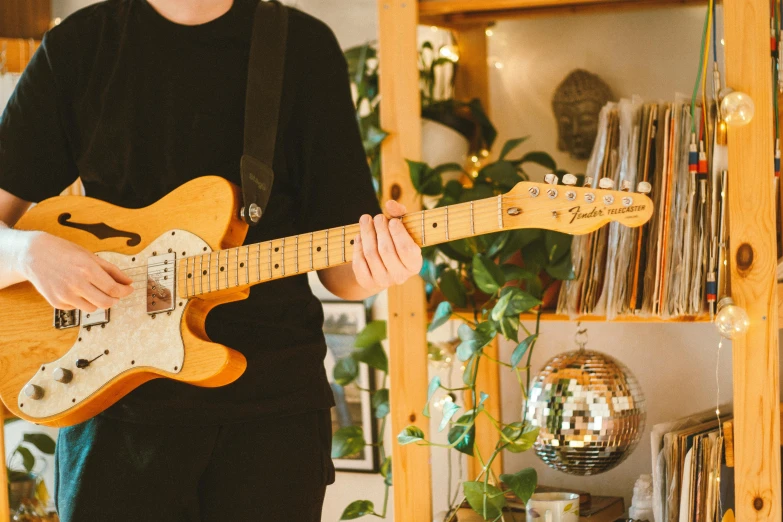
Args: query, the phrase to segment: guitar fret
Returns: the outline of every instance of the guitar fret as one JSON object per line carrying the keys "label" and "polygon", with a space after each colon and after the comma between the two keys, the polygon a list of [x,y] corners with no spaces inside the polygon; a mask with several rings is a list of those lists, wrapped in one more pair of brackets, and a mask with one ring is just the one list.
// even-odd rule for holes
{"label": "guitar fret", "polygon": [[203,284],[203,255],[199,257],[199,269],[200,275],[199,273],[200,287],[200,293],[202,294],[204,293]]}
{"label": "guitar fret", "polygon": [[189,297],[188,293],[188,285],[187,283],[188,279],[187,275],[189,272],[189,262],[187,257],[185,258],[186,264],[186,268],[185,273],[183,279],[184,283],[185,295],[184,297],[187,298]]}
{"label": "guitar fret", "polygon": [[220,255],[219,251],[215,254],[217,254],[217,265],[215,274],[216,276],[216,291],[220,291],[220,284],[219,286],[220,280],[219,274],[220,272]]}
{"label": "guitar fret", "polygon": [[449,235],[448,214],[448,206],[444,207],[445,228],[445,238],[447,242],[449,239]]}
{"label": "guitar fret", "polygon": [[298,258],[299,258],[298,239],[299,235],[296,235],[295,238],[295,273],[299,273]]}
{"label": "guitar fret", "polygon": [[258,281],[261,281],[261,268],[260,263],[261,247],[261,243],[257,243],[257,269]]}
{"label": "guitar fret", "polygon": [[193,260],[192,281],[193,292],[192,295],[196,295],[196,283],[195,262],[195,257],[192,257]]}
{"label": "guitar fret", "polygon": [[246,284],[250,284],[249,277],[249,251],[250,247],[248,245],[246,248],[245,246],[246,260]]}
{"label": "guitar fret", "polygon": [[471,235],[474,235],[474,208],[473,201],[471,201],[470,204],[470,231]]}
{"label": "guitar fret", "polygon": [[229,288],[229,252],[230,252],[227,248],[226,253],[226,261],[225,265],[226,277],[226,284],[225,288]]}
{"label": "guitar fret", "polygon": [[421,217],[421,228],[422,242],[422,246],[426,246],[425,231],[425,220],[424,211],[420,211]]}
{"label": "guitar fret", "polygon": [[345,226],[343,226],[342,229],[342,261],[344,264],[346,260],[345,243]]}
{"label": "guitar fret", "polygon": [[503,230],[503,225],[502,204],[502,195],[499,195],[497,198],[498,221],[498,227]]}
{"label": "guitar fret", "polygon": [[269,244],[268,260],[269,272],[269,279],[272,279],[273,275],[272,268],[272,241],[270,241]]}
{"label": "guitar fret", "polygon": [[281,275],[285,277],[285,250],[284,252],[285,244],[285,238],[282,238],[281,251]]}
{"label": "guitar fret", "polygon": [[236,267],[235,271],[236,285],[238,288],[239,284],[239,249],[240,248],[236,247],[236,253],[235,251],[236,259]]}
{"label": "guitar fret", "polygon": [[208,286],[208,292],[211,292],[211,272],[212,274],[211,267],[211,256],[212,252],[211,251],[208,255],[208,274],[207,278]]}
{"label": "guitar fret", "polygon": [[314,269],[313,262],[313,234],[311,231],[310,235],[309,248],[309,252],[310,270]]}
{"label": "guitar fret", "polygon": [[328,229],[324,232],[326,232],[325,237],[325,258],[326,266],[329,266],[329,247],[328,243],[329,235],[329,231]]}

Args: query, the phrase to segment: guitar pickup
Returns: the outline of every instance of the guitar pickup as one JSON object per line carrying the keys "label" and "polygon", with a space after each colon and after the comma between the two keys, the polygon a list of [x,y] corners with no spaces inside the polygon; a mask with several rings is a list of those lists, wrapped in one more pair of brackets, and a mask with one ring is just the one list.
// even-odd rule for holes
{"label": "guitar pickup", "polygon": [[54,328],[61,330],[80,326],[80,313],[79,309],[67,310],[54,309],[54,317],[53,324]]}
{"label": "guitar pickup", "polygon": [[83,312],[82,322],[82,326],[87,327],[108,323],[110,319],[109,309],[98,309],[93,312]]}
{"label": "guitar pickup", "polygon": [[176,260],[176,253],[169,253],[164,255],[148,257],[147,270],[147,314],[155,314],[170,311],[175,308],[175,288],[176,276],[175,272]]}

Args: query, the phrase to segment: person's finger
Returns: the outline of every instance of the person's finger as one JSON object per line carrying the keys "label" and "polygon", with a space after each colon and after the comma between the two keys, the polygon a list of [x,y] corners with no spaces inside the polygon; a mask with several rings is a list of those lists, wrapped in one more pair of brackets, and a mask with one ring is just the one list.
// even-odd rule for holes
{"label": "person's finger", "polygon": [[409,272],[418,273],[421,269],[423,261],[420,247],[414,241],[404,226],[399,219],[393,219],[389,224],[389,231],[395,247],[399,260]]}
{"label": "person's finger", "polygon": [[[132,281],[114,265],[96,256],[97,266],[90,273],[91,283],[106,295],[115,298],[124,297],[131,294],[134,289],[129,285]],[[117,279],[118,275],[125,281],[129,283],[122,284],[118,283]]]}
{"label": "person's finger", "polygon": [[84,284],[80,285],[77,291],[80,296],[84,299],[98,308],[107,309],[117,304],[118,300],[108,295],[88,281],[84,281]]}
{"label": "person's finger", "polygon": [[387,213],[392,217],[400,217],[406,214],[407,210],[405,206],[398,202],[390,199],[386,201],[385,206]]}
{"label": "person's finger", "polygon": [[98,262],[114,280],[122,285],[130,285],[133,283],[133,279],[111,262],[110,262],[97,256],[95,257]]}
{"label": "person's finger", "polygon": [[[396,250],[395,245],[389,230],[389,223],[384,215],[379,215],[374,218],[375,229],[377,238],[378,249],[381,259],[389,274],[391,281],[397,284],[400,284],[407,280],[411,275],[406,267],[400,259]],[[396,218],[391,221],[398,221]]]}
{"label": "person's finger", "polygon": [[382,261],[377,248],[377,239],[375,229],[372,218],[368,215],[363,215],[360,220],[361,240],[363,253],[371,273],[376,286],[386,287],[390,285],[389,275],[385,266]]}
{"label": "person's finger", "polygon": [[357,283],[364,288],[371,289],[376,287],[375,281],[373,280],[372,275],[363,253],[361,242],[361,236],[358,234],[354,242],[355,246],[352,261],[352,266]]}

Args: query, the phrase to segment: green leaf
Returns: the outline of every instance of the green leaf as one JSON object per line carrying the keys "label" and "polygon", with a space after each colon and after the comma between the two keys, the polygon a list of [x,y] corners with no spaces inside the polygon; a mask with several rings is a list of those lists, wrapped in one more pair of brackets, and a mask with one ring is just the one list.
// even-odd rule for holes
{"label": "green leaf", "polygon": [[440,424],[438,430],[443,431],[448,424],[448,423],[454,415],[460,409],[459,405],[452,401],[445,401],[443,408],[443,416]]}
{"label": "green leaf", "polygon": [[468,360],[465,369],[463,373],[463,383],[467,386],[473,387],[474,383],[473,375],[474,371],[474,365],[477,363],[478,357],[474,356]]}
{"label": "green leaf", "polygon": [[551,171],[555,171],[557,167],[553,158],[545,152],[537,151],[526,153],[518,162],[521,166],[527,163],[534,163],[542,166]]}
{"label": "green leaf", "polygon": [[441,384],[441,380],[439,376],[434,376],[430,382],[428,388],[427,401],[424,408],[423,413],[426,417],[430,418],[430,413],[429,409],[431,400],[435,392],[440,388]]}
{"label": "green leaf", "polygon": [[22,458],[24,468],[29,472],[33,469],[35,462],[35,458],[30,450],[23,446],[17,446],[16,451]]}
{"label": "green leaf", "polygon": [[532,271],[528,270],[517,265],[509,264],[501,264],[501,269],[507,282],[523,280],[530,279],[536,276]]}
{"label": "green leaf", "polygon": [[388,359],[384,349],[380,342],[377,342],[365,348],[354,352],[353,356],[357,361],[366,363],[371,367],[388,374]]}
{"label": "green leaf", "polygon": [[482,140],[487,148],[491,148],[497,136],[497,130],[491,122],[478,98],[474,98],[467,103],[474,120],[478,123],[481,133]]}
{"label": "green leaf", "polygon": [[523,137],[519,138],[513,139],[506,141],[501,151],[499,158],[502,160],[513,150],[528,139],[530,137]]}
{"label": "green leaf", "polygon": [[439,304],[435,312],[432,323],[428,326],[428,331],[431,332],[447,322],[450,318],[452,314],[452,306],[450,302],[444,301]]}
{"label": "green leaf", "polygon": [[459,181],[455,180],[449,180],[444,187],[444,196],[452,199],[456,202],[458,201],[464,189],[463,185]]}
{"label": "green leaf", "polygon": [[537,473],[535,469],[531,468],[527,468],[513,474],[500,474],[500,480],[508,486],[513,491],[523,504],[526,504],[534,492],[537,485]]}
{"label": "green leaf", "polygon": [[355,380],[358,376],[359,370],[358,365],[355,359],[349,356],[339,359],[335,365],[333,371],[333,376],[336,383],[342,386],[346,386]]}
{"label": "green leaf", "polygon": [[[522,313],[527,311],[536,306],[537,306],[543,303],[531,294],[516,287],[503,288],[502,296],[506,292],[512,295],[512,296],[506,309],[506,316],[517,316]],[[532,281],[533,279],[528,280]]]}
{"label": "green leaf", "polygon": [[386,326],[386,320],[375,320],[368,323],[362,331],[357,335],[354,346],[358,348],[366,348],[377,343],[379,343],[387,337]]}
{"label": "green leaf", "polygon": [[505,498],[502,491],[490,484],[479,481],[468,481],[463,483],[463,487],[464,493],[471,507],[475,511],[486,520],[493,520],[501,516],[502,509],[505,505]]}
{"label": "green leaf", "polygon": [[489,294],[495,293],[505,282],[505,278],[501,269],[493,260],[481,254],[476,254],[473,258],[472,269],[472,273],[477,286],[483,291]]}
{"label": "green leaf", "polygon": [[522,422],[514,422],[504,427],[501,431],[501,436],[508,444],[505,449],[513,453],[520,453],[529,450],[534,444],[538,436],[540,429],[539,427],[534,427]]}
{"label": "green leaf", "polygon": [[464,307],[467,303],[467,298],[466,291],[460,280],[459,276],[455,270],[451,269],[445,269],[441,275],[439,282],[439,287],[444,296],[454,305],[458,307]]}
{"label": "green leaf", "polygon": [[380,468],[380,474],[385,478],[384,483],[389,486],[393,486],[392,479],[392,462],[391,457],[386,457]]}
{"label": "green leaf", "polygon": [[458,329],[458,334],[461,341],[456,350],[458,358],[462,361],[466,361],[469,359],[484,346],[494,337],[494,330],[490,330],[493,326],[487,322],[480,324],[475,331],[468,325],[463,323]]}
{"label": "green leaf", "polygon": [[496,161],[485,166],[479,171],[479,176],[487,178],[505,187],[512,187],[523,179],[518,175],[516,167],[508,161]]}
{"label": "green leaf", "polygon": [[531,346],[536,340],[538,336],[537,333],[529,336],[517,345],[517,346],[512,353],[511,358],[511,364],[515,369],[521,361],[523,357],[528,350]]}
{"label": "green leaf", "polygon": [[460,198],[460,202],[468,202],[491,197],[495,195],[493,186],[489,184],[480,182],[479,180],[475,180],[473,188],[467,189],[463,191]]}
{"label": "green leaf", "polygon": [[433,196],[441,194],[443,189],[441,176],[425,163],[406,160],[408,164],[410,173],[410,177],[415,190],[421,194]]}
{"label": "green leaf", "polygon": [[371,152],[379,146],[388,135],[386,132],[374,126],[369,126],[365,131],[363,138],[363,144],[365,153]]}
{"label": "green leaf", "polygon": [[414,425],[410,425],[403,430],[397,437],[398,443],[401,445],[406,445],[424,439],[424,435],[423,431]]}
{"label": "green leaf", "polygon": [[518,316],[507,316],[502,318],[499,322],[500,330],[504,337],[509,340],[516,342],[518,342],[518,333],[520,321]]}
{"label": "green leaf", "polygon": [[23,436],[23,441],[33,444],[38,450],[45,454],[52,455],[54,454],[56,445],[55,441],[48,435],[41,433],[25,433]]}
{"label": "green leaf", "polygon": [[339,429],[333,436],[331,454],[331,458],[341,458],[346,456],[353,455],[363,450],[366,444],[364,438],[362,427],[358,426],[348,426]]}
{"label": "green leaf", "polygon": [[368,515],[374,515],[374,503],[368,500],[357,500],[348,505],[341,516],[340,520],[350,520],[359,518]]}
{"label": "green leaf", "polygon": [[504,289],[499,300],[497,302],[492,309],[491,314],[491,318],[496,321],[500,321],[506,314],[506,310],[514,294],[511,290],[519,290],[513,287],[509,287],[511,288]]}
{"label": "green leaf", "polygon": [[548,258],[550,263],[554,263],[560,260],[570,252],[573,236],[555,231],[548,230],[544,232],[544,239]]}
{"label": "green leaf", "polygon": [[386,416],[390,412],[389,397],[389,390],[386,388],[382,388],[375,392],[372,397],[371,404],[376,418],[380,419]]}
{"label": "green leaf", "polygon": [[432,169],[431,175],[436,175],[442,180],[441,176],[445,173],[450,172],[459,172],[464,173],[462,166],[458,163],[447,163],[438,166]]}
{"label": "green leaf", "polygon": [[575,278],[571,257],[572,256],[564,256],[561,260],[554,264],[546,267],[546,272],[553,278],[561,280],[571,280]]}
{"label": "green leaf", "polygon": [[450,444],[455,444],[454,449],[472,457],[474,453],[473,450],[475,439],[475,425],[471,414],[463,414],[451,428],[448,433],[448,440]]}

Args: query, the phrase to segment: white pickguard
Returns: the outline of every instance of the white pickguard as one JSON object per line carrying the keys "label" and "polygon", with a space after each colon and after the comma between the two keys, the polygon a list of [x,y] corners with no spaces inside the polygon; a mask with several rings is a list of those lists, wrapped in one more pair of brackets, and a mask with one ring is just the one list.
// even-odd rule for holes
{"label": "white pickguard", "polygon": [[[77,342],[61,359],[41,364],[41,368],[28,383],[42,387],[43,396],[35,401],[21,392],[18,401],[21,410],[33,418],[45,418],[66,412],[94,394],[114,378],[133,369],[152,369],[174,374],[181,372],[184,359],[184,347],[181,334],[181,320],[187,301],[175,293],[175,309],[150,316],[147,312],[147,258],[174,251],[178,259],[211,251],[207,243],[192,233],[181,230],[172,230],[161,236],[136,255],[124,255],[111,252],[101,252],[97,255],[121,268],[134,279],[135,292],[109,310],[109,323],[84,327],[86,312],[81,312],[82,318]],[[54,380],[53,373],[57,367],[69,370],[73,376],[71,381],[65,384]],[[86,368],[78,369],[75,362],[81,358],[92,362]],[[176,282],[176,274],[170,275]]]}

